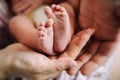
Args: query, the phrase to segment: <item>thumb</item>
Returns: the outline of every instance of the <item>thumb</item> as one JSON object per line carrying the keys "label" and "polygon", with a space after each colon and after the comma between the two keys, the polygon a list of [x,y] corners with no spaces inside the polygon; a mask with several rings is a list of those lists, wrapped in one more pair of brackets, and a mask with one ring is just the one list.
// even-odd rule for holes
{"label": "thumb", "polygon": [[92,28],[88,28],[90,29],[86,29],[79,32],[74,36],[72,40],[67,49],[60,57],[68,57],[73,59],[77,59],[76,58],[79,54],[88,41],[94,32],[96,30]]}
{"label": "thumb", "polygon": [[69,58],[60,58],[57,60],[53,61],[53,65],[52,68],[56,71],[62,71],[66,69],[68,69],[77,65],[77,63],[73,60]]}

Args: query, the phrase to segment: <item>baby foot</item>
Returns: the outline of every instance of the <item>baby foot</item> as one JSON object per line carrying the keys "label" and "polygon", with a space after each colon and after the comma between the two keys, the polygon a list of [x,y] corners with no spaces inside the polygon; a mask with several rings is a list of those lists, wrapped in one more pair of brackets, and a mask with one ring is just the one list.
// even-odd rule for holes
{"label": "baby foot", "polygon": [[55,55],[54,51],[53,50],[53,19],[47,19],[49,20],[44,23],[45,22],[41,22],[39,27],[38,30],[38,37],[37,42],[38,48],[39,50],[44,52],[45,53],[49,55]]}
{"label": "baby foot", "polygon": [[54,41],[54,47],[55,51],[60,52],[64,51],[67,45],[70,41],[70,23],[68,15],[66,10],[62,7],[58,5],[52,5],[52,9],[49,7],[45,7],[45,12],[48,18],[52,18],[54,20],[54,24],[53,28],[54,32],[54,38],[55,36]]}

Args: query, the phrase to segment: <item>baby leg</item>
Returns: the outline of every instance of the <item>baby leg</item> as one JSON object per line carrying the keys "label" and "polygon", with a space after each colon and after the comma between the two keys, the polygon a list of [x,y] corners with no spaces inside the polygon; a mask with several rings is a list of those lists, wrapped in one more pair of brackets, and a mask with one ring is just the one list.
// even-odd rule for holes
{"label": "baby leg", "polygon": [[36,45],[36,41],[38,36],[37,35],[37,29],[36,29],[34,24],[31,19],[25,16],[21,15],[13,17],[10,21],[9,26],[10,31],[12,34],[17,40],[18,41],[21,43],[22,43],[28,46],[33,49],[37,50]]}
{"label": "baby leg", "polygon": [[[52,38],[51,36],[53,35],[52,30],[52,26],[51,28],[52,22],[49,22],[52,20],[48,20],[45,25],[46,27],[47,25],[46,29],[43,25],[39,25],[45,28],[44,31],[50,31],[52,32],[48,34],[50,35],[49,37],[47,32],[47,34],[45,33],[44,32],[45,36],[46,34],[45,39],[41,40],[43,39],[40,40],[40,36],[38,34],[43,31],[41,28],[41,31],[36,29],[36,28],[33,22],[32,21],[32,20],[25,16],[17,16],[13,18],[12,18],[9,25],[11,26],[9,28],[10,30],[13,35],[19,42],[24,44],[35,50],[40,51],[47,51],[44,53],[52,55],[51,51],[53,50],[52,43],[52,41],[53,43]],[[47,35],[48,40],[49,40],[51,41],[51,45],[47,44],[46,37]],[[44,44],[49,45],[46,47]],[[50,47],[51,47],[52,50],[49,49],[51,48],[47,48]],[[49,39],[50,37],[51,39],[51,40]],[[39,41],[39,45],[38,43]]]}

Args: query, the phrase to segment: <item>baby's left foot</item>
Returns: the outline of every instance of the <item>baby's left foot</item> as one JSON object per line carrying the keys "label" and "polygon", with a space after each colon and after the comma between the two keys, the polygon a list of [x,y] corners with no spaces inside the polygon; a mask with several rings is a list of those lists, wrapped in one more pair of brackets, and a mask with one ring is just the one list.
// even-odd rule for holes
{"label": "baby's left foot", "polygon": [[52,19],[48,19],[48,21],[47,21],[44,23],[45,22],[41,23],[40,24],[40,25],[38,29],[38,37],[39,35],[37,42],[38,47],[39,51],[43,51],[45,53],[49,55],[55,55],[54,51],[53,50],[53,20]]}

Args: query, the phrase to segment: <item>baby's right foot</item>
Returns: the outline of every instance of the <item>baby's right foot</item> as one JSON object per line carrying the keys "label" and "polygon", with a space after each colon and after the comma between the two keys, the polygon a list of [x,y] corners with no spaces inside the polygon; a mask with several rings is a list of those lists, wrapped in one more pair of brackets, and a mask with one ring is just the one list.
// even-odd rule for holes
{"label": "baby's right foot", "polygon": [[38,37],[37,42],[38,48],[39,50],[44,52],[45,53],[49,55],[55,55],[54,51],[53,50],[53,20],[52,19],[48,19],[48,22],[47,20],[44,24],[44,22],[39,24],[41,25],[38,27]]}
{"label": "baby's right foot", "polygon": [[55,36],[54,41],[54,47],[55,51],[60,52],[64,51],[66,47],[70,41],[71,40],[70,31],[70,24],[69,17],[66,10],[62,7],[58,5],[52,5],[52,9],[49,7],[45,7],[45,12],[48,18],[52,18],[54,20],[54,24],[53,28],[54,32],[54,38]]}

